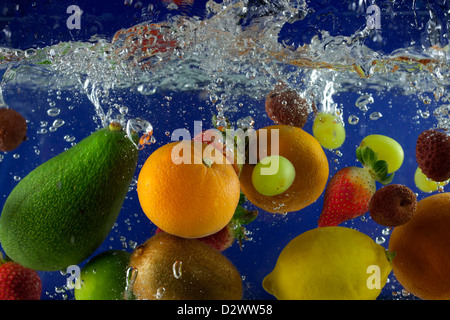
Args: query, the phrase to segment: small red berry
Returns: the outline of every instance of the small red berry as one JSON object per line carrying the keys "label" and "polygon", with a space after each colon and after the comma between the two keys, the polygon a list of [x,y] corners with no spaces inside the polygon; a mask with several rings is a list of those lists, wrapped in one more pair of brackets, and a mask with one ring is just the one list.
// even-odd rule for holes
{"label": "small red berry", "polygon": [[450,136],[443,132],[431,129],[423,132],[419,135],[416,146],[416,158],[418,165],[424,174],[430,179],[436,182],[442,182],[450,179]]}
{"label": "small red berry", "polygon": [[273,120],[275,124],[297,126],[295,127],[303,128],[307,121],[309,113],[309,106],[307,101],[298,94],[296,90],[288,88],[285,84],[275,86],[273,91],[270,92],[266,98],[265,105],[266,112],[269,118]]}
{"label": "small red berry", "polygon": [[6,262],[0,265],[0,300],[40,300],[42,287],[41,279],[40,278],[36,271],[22,266],[15,262]]}
{"label": "small red berry", "polygon": [[5,108],[0,108],[0,151],[11,151],[15,149],[26,139],[27,125],[25,118],[16,111],[11,109]]}

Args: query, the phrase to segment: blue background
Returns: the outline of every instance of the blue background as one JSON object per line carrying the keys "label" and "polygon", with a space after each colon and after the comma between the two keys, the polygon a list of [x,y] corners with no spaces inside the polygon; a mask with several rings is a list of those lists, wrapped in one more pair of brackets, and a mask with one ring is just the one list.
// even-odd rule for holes
{"label": "blue background", "polygon": [[[168,10],[161,1],[142,1],[140,6],[135,0],[130,6],[121,1],[78,1],[3,1],[0,5],[0,30],[9,30],[11,34],[0,32],[0,46],[21,49],[44,47],[63,41],[87,41],[95,34],[110,40],[117,30],[130,27],[144,21],[164,21],[169,14],[204,15],[205,1],[196,1],[194,6],[186,6],[178,11]],[[76,143],[98,127],[93,105],[84,95],[66,91],[59,95],[50,88],[33,89],[6,85],[3,92],[6,103],[23,114],[29,121],[28,141],[12,152],[5,153],[0,165],[0,206],[4,203],[9,193],[17,183],[13,176],[23,177],[38,165],[70,147],[70,143],[64,140],[65,135],[74,135]],[[430,104],[425,104],[415,96],[403,96],[394,92],[366,91],[372,93],[375,101],[366,114],[354,106],[359,95],[356,91],[336,95],[333,100],[344,109],[344,120],[352,113],[360,118],[358,125],[346,124],[347,138],[340,157],[334,152],[325,150],[330,162],[330,176],[343,166],[356,165],[355,149],[364,136],[373,133],[385,134],[397,140],[404,147],[405,157],[404,164],[395,176],[394,182],[407,185],[417,193],[419,199],[428,196],[415,187],[413,177],[417,166],[415,158],[415,143],[418,135],[435,124],[433,116],[425,119],[418,116],[418,110],[432,112],[440,103],[431,96]],[[253,240],[245,242],[242,252],[236,244],[223,253],[236,265],[244,279],[244,299],[274,299],[261,287],[261,281],[273,268],[280,252],[291,239],[305,231],[316,227],[323,201],[323,195],[312,205],[302,211],[285,215],[272,215],[261,210],[258,219],[248,227]],[[130,108],[129,117],[143,117],[152,123],[157,143],[141,151],[138,170],[148,156],[158,147],[170,141],[170,133],[179,128],[186,128],[193,132],[194,121],[201,120],[208,125],[216,109],[197,92],[158,92],[150,96],[143,96],[134,91],[118,91],[114,93],[123,98]],[[279,40],[299,46],[309,42],[313,36],[321,34],[317,30],[327,30],[332,35],[352,35],[366,24],[366,16],[349,9],[350,1],[337,5],[335,1],[306,1],[311,12],[304,20],[284,26]],[[427,4],[423,1],[415,1],[416,15],[413,14],[411,1],[399,1],[392,10],[400,13],[401,23],[385,14],[382,18],[382,42],[367,39],[364,44],[381,53],[388,53],[410,45],[413,39],[420,47],[430,41],[425,37],[429,16],[424,14]],[[136,192],[134,187],[129,193],[116,225],[102,246],[93,255],[112,248],[124,249],[131,252],[133,245],[142,243],[152,235],[155,228],[145,216],[139,205]],[[63,289],[67,276],[60,272],[39,272],[44,285],[42,299],[50,300],[73,299],[73,291]],[[256,128],[271,124],[264,111],[264,100],[237,97],[244,105],[240,113],[230,114],[234,121],[252,110]],[[343,224],[357,229],[374,238],[384,236],[386,247],[390,237],[382,234],[383,227],[376,225],[367,214],[362,218],[358,218]],[[62,110],[58,118],[64,119],[65,125],[53,132],[37,134],[43,128],[49,128],[54,118],[47,116],[49,98]],[[65,23],[68,16],[65,9],[74,3],[83,10],[81,30],[68,30]],[[410,299],[414,297],[398,294],[402,289],[391,274],[390,281],[383,290],[380,299]],[[377,120],[370,120],[368,115],[376,110],[384,116]],[[312,116],[304,129],[311,133]],[[439,40],[443,46],[447,44],[447,38],[443,35]],[[380,5],[387,12],[388,5],[383,1]],[[155,7],[152,11],[147,9],[150,3]],[[249,210],[255,207],[247,203]],[[440,34],[448,33],[445,28]],[[261,2],[253,1],[254,6]],[[442,9],[446,2],[441,2]],[[0,74],[5,70],[0,68]]]}

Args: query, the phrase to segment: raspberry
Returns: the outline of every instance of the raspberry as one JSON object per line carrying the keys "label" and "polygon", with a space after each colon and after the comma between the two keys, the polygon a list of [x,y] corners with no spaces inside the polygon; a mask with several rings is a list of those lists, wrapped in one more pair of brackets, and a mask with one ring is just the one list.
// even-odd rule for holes
{"label": "raspberry", "polygon": [[423,132],[419,135],[416,146],[416,158],[418,165],[424,174],[430,179],[436,182],[442,182],[450,179],[450,138],[446,133],[431,129]]}
{"label": "raspberry", "polygon": [[27,127],[26,120],[17,112],[11,109],[5,108],[0,108],[0,151],[11,151],[17,148],[26,138]]}
{"label": "raspberry", "polygon": [[407,223],[413,216],[416,210],[417,204],[417,200],[413,191],[404,185],[396,184],[391,184],[383,187],[376,191],[369,201],[369,211],[371,216],[374,221],[383,226],[394,227]]}
{"label": "raspberry", "polygon": [[285,85],[278,85],[267,95],[265,105],[267,115],[273,120],[275,124],[295,126],[301,128],[306,124],[309,113],[309,107],[307,101],[303,98],[294,90],[289,88]]}

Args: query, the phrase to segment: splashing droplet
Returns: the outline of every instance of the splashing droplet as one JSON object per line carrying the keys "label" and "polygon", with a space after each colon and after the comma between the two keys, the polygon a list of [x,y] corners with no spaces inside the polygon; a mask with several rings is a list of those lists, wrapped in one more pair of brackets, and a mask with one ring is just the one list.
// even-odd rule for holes
{"label": "splashing droplet", "polygon": [[130,300],[132,297],[132,290],[133,286],[138,274],[138,269],[132,266],[131,266],[127,269],[126,274],[126,285],[124,295],[124,299],[126,300]]}

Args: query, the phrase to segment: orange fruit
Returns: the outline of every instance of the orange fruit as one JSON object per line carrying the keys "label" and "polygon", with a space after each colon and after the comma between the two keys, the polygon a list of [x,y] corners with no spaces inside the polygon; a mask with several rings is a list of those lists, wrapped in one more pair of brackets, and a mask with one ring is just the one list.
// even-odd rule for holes
{"label": "orange fruit", "polygon": [[450,192],[433,195],[418,201],[416,212],[410,221],[403,225],[394,228],[389,241],[389,251],[397,253],[393,259],[393,272],[397,279],[404,288],[414,295],[425,300],[450,300]]}
{"label": "orange fruit", "polygon": [[143,244],[137,247],[133,252],[130,259],[129,266],[134,268],[135,277],[132,281],[132,292],[138,300],[237,300],[242,298],[243,291],[241,275],[233,264],[223,254],[206,244],[196,239],[187,239],[174,236],[167,233],[158,233],[150,238]]}
{"label": "orange fruit", "polygon": [[[325,188],[329,174],[329,167],[328,160],[319,142],[311,135],[300,128],[287,125],[273,125],[259,129],[256,133],[258,145],[258,149],[263,140],[260,138],[262,131],[267,132],[267,151],[262,153],[267,156],[274,155],[280,155],[288,159],[293,165],[295,169],[295,179],[291,186],[283,193],[273,196],[267,196],[258,192],[253,185],[252,180],[252,172],[256,163],[252,163],[251,155],[247,158],[249,163],[244,164],[241,171],[240,179],[242,191],[250,202],[262,209],[268,212],[275,213],[283,213],[301,210],[316,201],[320,196]],[[278,145],[278,152],[272,147],[272,134],[273,130],[278,130],[279,141],[274,140]],[[260,151],[250,146],[249,150],[257,153],[257,162],[259,162]]]}
{"label": "orange fruit", "polygon": [[141,207],[149,219],[159,228],[173,235],[186,238],[199,238],[215,233],[225,227],[232,218],[240,198],[240,189],[239,180],[232,166],[221,152],[200,142],[188,141],[180,141],[167,144],[159,148],[150,155],[144,164],[138,176],[137,191]]}

